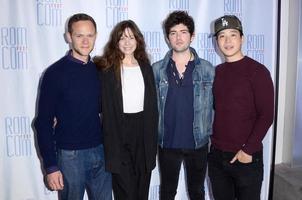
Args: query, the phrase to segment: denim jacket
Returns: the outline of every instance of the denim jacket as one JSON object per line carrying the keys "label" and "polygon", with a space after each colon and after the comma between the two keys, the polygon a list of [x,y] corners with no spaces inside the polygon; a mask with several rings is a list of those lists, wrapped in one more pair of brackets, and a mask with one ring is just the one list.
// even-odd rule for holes
{"label": "denim jacket", "polygon": [[[212,133],[213,109],[213,101],[212,88],[215,72],[215,70],[211,63],[203,59],[199,58],[196,52],[192,47],[190,50],[194,55],[195,67],[192,74],[194,98],[193,103],[194,110],[193,133],[195,144],[195,149],[199,148],[208,143],[209,137]],[[158,100],[159,122],[159,134],[158,141],[160,146],[163,147],[163,140],[165,131],[164,128],[164,112],[168,89],[168,79],[166,71],[169,61],[172,55],[172,50],[170,50],[163,59],[153,64],[152,66],[154,74],[156,88]]]}

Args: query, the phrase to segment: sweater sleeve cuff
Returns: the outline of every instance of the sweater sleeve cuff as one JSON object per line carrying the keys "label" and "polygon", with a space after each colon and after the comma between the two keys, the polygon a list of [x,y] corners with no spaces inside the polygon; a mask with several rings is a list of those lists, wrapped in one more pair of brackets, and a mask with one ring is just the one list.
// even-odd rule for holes
{"label": "sweater sleeve cuff", "polygon": [[250,147],[249,149],[249,145],[244,144],[241,149],[241,150],[245,152],[246,154],[251,155],[253,154],[253,151]]}
{"label": "sweater sleeve cuff", "polygon": [[56,166],[53,166],[49,167],[45,169],[46,173],[46,174],[50,174],[54,172],[59,171],[59,168]]}

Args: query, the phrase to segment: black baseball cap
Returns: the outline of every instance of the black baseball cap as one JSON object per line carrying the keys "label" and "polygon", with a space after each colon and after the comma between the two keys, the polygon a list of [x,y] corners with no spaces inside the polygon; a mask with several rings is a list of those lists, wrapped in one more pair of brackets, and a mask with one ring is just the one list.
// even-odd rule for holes
{"label": "black baseball cap", "polygon": [[216,35],[221,31],[225,29],[235,29],[239,31],[243,34],[243,30],[241,22],[235,15],[225,15],[215,20],[214,27],[214,36],[218,36]]}

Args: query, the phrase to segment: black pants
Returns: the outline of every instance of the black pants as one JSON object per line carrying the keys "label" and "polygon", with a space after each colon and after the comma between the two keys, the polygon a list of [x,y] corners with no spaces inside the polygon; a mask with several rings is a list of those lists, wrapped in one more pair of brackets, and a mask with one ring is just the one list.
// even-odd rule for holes
{"label": "black pants", "polygon": [[127,164],[123,166],[123,173],[119,174],[112,174],[112,185],[114,193],[114,199],[117,200],[148,200],[149,187],[151,175],[151,172],[147,173],[134,173],[132,172],[133,166]]}
{"label": "black pants", "polygon": [[174,200],[177,190],[180,169],[182,161],[184,164],[187,183],[188,193],[191,200],[204,200],[205,197],[204,186],[205,175],[207,166],[207,162],[208,144],[203,147],[195,150],[170,149],[159,148],[159,152],[158,156],[161,181],[160,188],[160,200]]}
{"label": "black pants", "polygon": [[230,152],[224,152],[217,149],[211,146],[211,150],[208,156],[208,171],[212,187],[212,190],[215,200],[260,200],[261,187],[263,178],[263,160],[262,151],[252,154],[253,158],[252,163],[245,164],[238,161],[232,164],[230,162],[236,153]]}
{"label": "black pants", "polygon": [[144,126],[143,119],[143,112],[138,113],[124,114],[125,119],[125,123],[123,127],[122,138],[123,150],[122,154],[121,167],[121,173],[117,174],[113,173],[112,176],[112,184],[114,196],[114,200],[148,200],[149,187],[151,175],[151,172],[146,170],[146,166],[143,133]]}

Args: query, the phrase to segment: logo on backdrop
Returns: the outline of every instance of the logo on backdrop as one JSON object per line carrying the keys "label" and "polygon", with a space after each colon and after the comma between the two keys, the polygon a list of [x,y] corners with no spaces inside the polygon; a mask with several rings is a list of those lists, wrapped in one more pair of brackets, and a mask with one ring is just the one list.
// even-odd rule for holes
{"label": "logo on backdrop", "polygon": [[216,48],[216,43],[213,39],[212,35],[209,33],[197,33],[196,36],[197,48],[196,50],[199,56],[204,59],[210,62],[215,66],[217,65],[219,56],[217,54],[215,50]]}
{"label": "logo on backdrop", "polygon": [[1,27],[0,34],[0,43],[0,64],[2,69],[5,70],[21,70],[28,69],[28,58],[27,53],[28,55],[27,38],[27,28],[23,27]]}
{"label": "logo on backdrop", "polygon": [[161,32],[153,31],[145,31],[141,33],[143,33],[146,44],[146,47],[147,51],[151,58],[151,63],[152,63],[161,59]]}
{"label": "logo on backdrop", "polygon": [[4,118],[4,123],[6,140],[6,153],[7,157],[23,157],[32,156],[32,148],[33,138],[31,132],[31,128],[30,117],[26,116],[8,116]]}
{"label": "logo on backdrop", "polygon": [[264,64],[264,52],[265,42],[265,38],[264,34],[249,34],[245,36],[247,52],[247,55],[252,58],[263,64]]}
{"label": "logo on backdrop", "polygon": [[236,15],[241,21],[242,17],[242,0],[224,0],[224,14],[227,15]]}
{"label": "logo on backdrop", "polygon": [[53,26],[51,27],[61,26],[62,24],[62,6],[63,8],[62,0],[37,0],[37,10],[36,8],[37,16],[37,25],[40,26]]}
{"label": "logo on backdrop", "polygon": [[155,200],[159,199],[159,185],[153,185],[155,186],[151,186],[149,190],[149,200]]}
{"label": "logo on backdrop", "polygon": [[183,10],[189,12],[189,0],[169,0],[169,8],[170,12],[177,10]]}
{"label": "logo on backdrop", "polygon": [[107,28],[111,28],[116,24],[121,21],[129,19],[128,18],[128,0],[106,0],[106,26]]}

